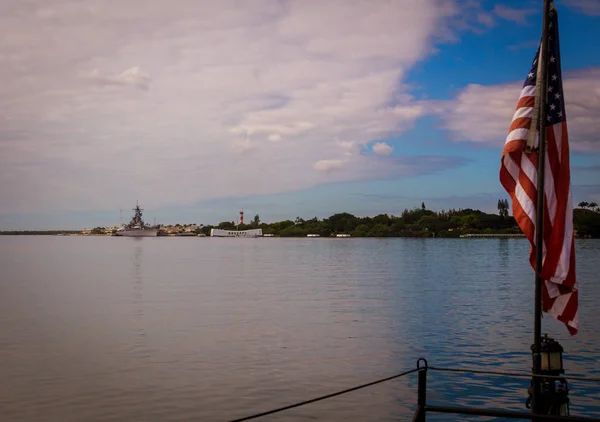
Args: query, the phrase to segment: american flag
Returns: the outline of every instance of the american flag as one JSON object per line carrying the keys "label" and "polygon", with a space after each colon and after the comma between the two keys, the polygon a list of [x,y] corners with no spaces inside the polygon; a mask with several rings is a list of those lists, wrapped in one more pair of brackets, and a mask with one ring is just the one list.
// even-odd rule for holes
{"label": "american flag", "polygon": [[[536,107],[539,101],[539,93],[547,95],[546,118],[542,125],[546,132],[544,192],[543,262],[541,274],[542,282],[542,310],[565,324],[572,336],[578,331],[578,291],[576,279],[572,196],[571,191],[568,135],[561,72],[557,12],[551,4],[549,22],[548,54],[538,64],[540,49],[536,54],[520,95],[503,151],[500,170],[500,181],[512,199],[513,214],[519,226],[531,244],[530,261],[535,271],[536,247],[535,243],[537,190],[537,174],[539,157]],[[547,89],[538,85],[536,92],[538,65],[542,65],[547,62]]]}

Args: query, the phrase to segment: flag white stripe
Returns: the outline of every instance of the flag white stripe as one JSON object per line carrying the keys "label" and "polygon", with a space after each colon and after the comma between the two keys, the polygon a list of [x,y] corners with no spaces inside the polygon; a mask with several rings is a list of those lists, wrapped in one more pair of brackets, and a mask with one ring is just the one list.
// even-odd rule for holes
{"label": "flag white stripe", "polygon": [[528,216],[532,223],[535,223],[536,219],[536,211],[535,206],[533,202],[529,197],[518,181],[515,190],[515,195],[520,205],[523,210]]}
{"label": "flag white stripe", "polygon": [[533,185],[537,187],[537,169],[530,160],[526,153],[522,153],[521,164],[521,168],[522,170],[532,183]]}
{"label": "flag white stripe", "polygon": [[[561,295],[557,295],[552,306],[548,311],[551,316],[556,317],[560,316],[564,311],[569,300],[572,294],[573,293],[569,293]],[[545,283],[548,285],[549,282]]]}
{"label": "flag white stripe", "polygon": [[527,135],[529,131],[529,129],[525,128],[518,128],[520,129],[515,129],[508,134],[510,135],[507,136],[505,144],[507,144],[512,141],[517,140],[523,140],[527,138]]}
{"label": "flag white stripe", "polygon": [[535,85],[528,85],[524,87],[523,87],[522,91],[521,91],[519,99],[523,98],[524,97],[533,97],[535,94],[535,89],[536,89]]}
{"label": "flag white stripe", "polygon": [[533,107],[523,107],[516,110],[513,116],[513,120],[515,120],[521,118],[531,118],[533,115],[533,111],[534,111]]}
{"label": "flag white stripe", "polygon": [[551,281],[547,280],[544,281],[544,282],[548,292],[550,298],[554,298],[558,296],[559,296],[560,292],[557,284]]}
{"label": "flag white stripe", "polygon": [[517,182],[518,184],[519,175],[520,169],[519,171],[519,166],[517,165],[509,154],[508,154],[503,157],[503,159],[504,165],[510,175],[516,184]]}

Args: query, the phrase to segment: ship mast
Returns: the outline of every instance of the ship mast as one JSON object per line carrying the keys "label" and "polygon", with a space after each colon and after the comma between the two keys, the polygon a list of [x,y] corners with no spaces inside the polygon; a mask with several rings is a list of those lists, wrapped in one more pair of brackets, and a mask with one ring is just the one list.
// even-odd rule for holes
{"label": "ship mast", "polygon": [[137,226],[140,228],[144,228],[146,226],[144,222],[142,217],[143,213],[143,209],[140,208],[139,205],[138,201],[136,199],[136,207],[132,210],[134,210],[134,215],[131,220],[127,226],[129,228],[133,228]]}

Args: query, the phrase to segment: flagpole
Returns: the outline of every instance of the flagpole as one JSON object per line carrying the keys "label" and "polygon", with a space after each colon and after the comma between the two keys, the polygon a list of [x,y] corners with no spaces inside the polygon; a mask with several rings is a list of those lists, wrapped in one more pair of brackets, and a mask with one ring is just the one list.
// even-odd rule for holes
{"label": "flagpole", "polygon": [[[538,76],[541,88],[539,103],[539,139],[537,185],[536,234],[535,296],[534,317],[534,362],[533,373],[538,375],[541,371],[541,356],[540,352],[541,344],[542,293],[542,282],[541,273],[543,261],[543,244],[544,238],[543,234],[544,220],[544,195],[546,143],[547,85],[547,55],[548,49],[550,0],[543,0],[543,25],[540,61],[538,61]],[[541,390],[541,385],[539,377],[533,377],[532,413],[539,413],[541,404],[540,396]]]}

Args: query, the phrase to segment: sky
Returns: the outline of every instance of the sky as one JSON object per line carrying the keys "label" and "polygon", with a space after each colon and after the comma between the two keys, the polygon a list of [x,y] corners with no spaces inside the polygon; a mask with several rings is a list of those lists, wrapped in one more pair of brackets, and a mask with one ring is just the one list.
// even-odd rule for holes
{"label": "sky", "polygon": [[[424,202],[429,209],[477,208],[494,213],[499,198],[508,198],[499,181],[500,156],[523,81],[527,75],[541,35],[542,1],[412,0],[224,0],[220,1],[178,0],[148,2],[144,0],[4,0],[0,8],[0,229],[75,229],[127,223],[138,200],[147,222],[212,224],[236,220],[240,209],[251,219],[257,213],[263,221],[319,217],[347,211],[356,215],[399,214]],[[600,0],[556,0],[571,156],[573,202],[600,201],[600,34]]]}

